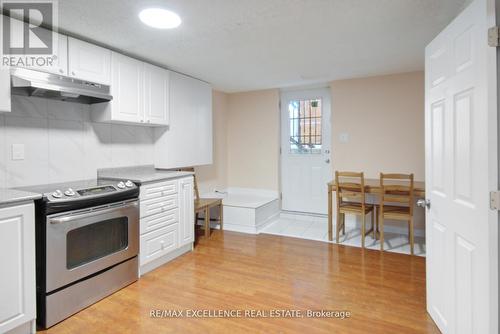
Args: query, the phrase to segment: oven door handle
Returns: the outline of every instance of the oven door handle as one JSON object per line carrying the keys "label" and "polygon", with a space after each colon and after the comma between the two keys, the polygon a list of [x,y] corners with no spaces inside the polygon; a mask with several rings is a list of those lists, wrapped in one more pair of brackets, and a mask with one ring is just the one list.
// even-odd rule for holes
{"label": "oven door handle", "polygon": [[59,218],[54,218],[50,219],[50,224],[60,224],[69,222],[75,220],[79,220],[83,218],[89,218],[95,216],[117,211],[120,210],[138,206],[138,202],[135,200],[134,202],[130,202],[122,205],[104,208],[99,210],[86,212],[81,214],[66,216]]}

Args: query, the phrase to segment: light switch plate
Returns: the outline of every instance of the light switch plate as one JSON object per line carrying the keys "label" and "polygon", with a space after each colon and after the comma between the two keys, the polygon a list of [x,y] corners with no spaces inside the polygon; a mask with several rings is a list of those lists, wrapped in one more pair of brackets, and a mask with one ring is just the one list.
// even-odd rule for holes
{"label": "light switch plate", "polygon": [[24,160],[25,158],[25,148],[24,144],[12,144],[12,160]]}
{"label": "light switch plate", "polygon": [[349,134],[345,132],[339,134],[339,139],[340,143],[348,143],[349,141]]}

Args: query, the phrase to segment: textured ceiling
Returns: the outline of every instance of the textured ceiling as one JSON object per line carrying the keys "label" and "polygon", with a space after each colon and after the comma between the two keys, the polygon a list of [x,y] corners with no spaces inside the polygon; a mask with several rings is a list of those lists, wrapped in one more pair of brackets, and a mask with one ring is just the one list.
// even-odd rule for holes
{"label": "textured ceiling", "polygon": [[[64,31],[144,59],[210,82],[215,88],[229,92],[319,83],[339,79],[410,71],[423,69],[424,57],[424,48],[460,11],[468,0],[170,0],[161,1],[133,0],[59,0],[59,26]],[[158,30],[142,25],[137,15],[141,8],[158,6],[174,10],[181,16],[183,23],[179,28],[172,30]]]}

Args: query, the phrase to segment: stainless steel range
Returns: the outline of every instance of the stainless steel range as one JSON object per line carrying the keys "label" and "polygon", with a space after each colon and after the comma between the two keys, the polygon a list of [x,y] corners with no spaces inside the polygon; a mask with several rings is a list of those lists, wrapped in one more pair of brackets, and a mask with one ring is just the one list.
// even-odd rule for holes
{"label": "stainless steel range", "polygon": [[138,276],[139,222],[138,187],[130,181],[89,180],[77,182],[33,187],[25,187],[21,189],[43,193],[43,198],[36,202],[37,304],[37,322],[40,327],[47,328],[51,326],[108,295],[137,280]]}

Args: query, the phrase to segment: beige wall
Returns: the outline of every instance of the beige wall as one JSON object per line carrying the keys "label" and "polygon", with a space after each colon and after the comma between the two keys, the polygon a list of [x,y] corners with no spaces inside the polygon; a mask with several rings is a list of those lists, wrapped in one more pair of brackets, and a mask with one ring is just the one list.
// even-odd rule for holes
{"label": "beige wall", "polygon": [[[334,169],[365,171],[367,177],[378,177],[379,171],[394,172],[414,172],[416,180],[424,180],[424,72],[414,72],[394,75],[336,81],[331,82],[332,104],[332,178]],[[196,168],[201,193],[229,187],[243,187],[279,190],[279,139],[280,127],[279,106],[279,90],[274,89],[230,94],[213,91],[214,165]],[[338,137],[341,132],[349,133],[349,143],[340,143]]]}
{"label": "beige wall", "polygon": [[[378,177],[379,172],[394,172],[415,173],[415,180],[424,180],[424,72],[413,72],[393,75],[336,81],[331,83],[332,105],[332,151],[333,169],[341,170],[364,171],[367,177]],[[339,133],[349,133],[349,143],[340,143],[339,138]]]}
{"label": "beige wall", "polygon": [[266,90],[228,94],[227,139],[227,169],[228,175],[227,184],[231,187],[240,187],[279,190],[279,135],[280,131],[279,102],[279,89]]}
{"label": "beige wall", "polygon": [[228,95],[222,92],[217,91],[213,91],[212,95],[213,111],[213,159],[214,163],[212,165],[196,167],[196,173],[200,194],[208,192],[212,192],[216,189],[222,190],[227,187],[227,130],[228,108]]}

